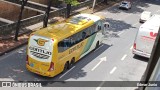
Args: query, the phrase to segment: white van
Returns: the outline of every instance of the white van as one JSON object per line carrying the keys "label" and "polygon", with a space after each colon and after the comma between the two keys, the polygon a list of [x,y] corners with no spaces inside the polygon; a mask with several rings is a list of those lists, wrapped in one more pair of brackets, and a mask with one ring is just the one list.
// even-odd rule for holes
{"label": "white van", "polygon": [[132,54],[143,56],[149,58],[154,44],[155,40],[156,37],[160,26],[160,15],[153,15],[152,17],[143,24],[141,25],[138,32],[137,33],[134,43],[132,52],[134,53]]}
{"label": "white van", "polygon": [[141,16],[139,22],[142,23],[143,23],[148,20],[151,16],[151,12],[147,11],[143,11],[141,14]]}

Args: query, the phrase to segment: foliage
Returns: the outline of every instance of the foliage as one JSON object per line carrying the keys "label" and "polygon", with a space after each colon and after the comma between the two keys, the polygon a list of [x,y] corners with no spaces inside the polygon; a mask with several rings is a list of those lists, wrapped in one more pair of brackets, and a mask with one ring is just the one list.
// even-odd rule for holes
{"label": "foliage", "polygon": [[66,4],[76,5],[80,3],[76,0],[64,0]]}

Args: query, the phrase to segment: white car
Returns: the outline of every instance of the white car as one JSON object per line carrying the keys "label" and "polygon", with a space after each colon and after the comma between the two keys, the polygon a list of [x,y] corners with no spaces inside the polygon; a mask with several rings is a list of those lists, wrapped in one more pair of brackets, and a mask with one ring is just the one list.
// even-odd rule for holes
{"label": "white car", "polygon": [[128,1],[122,1],[119,6],[119,9],[127,9],[125,10],[131,9],[131,3]]}
{"label": "white car", "polygon": [[147,11],[143,11],[141,14],[140,20],[139,21],[140,23],[144,23],[146,21],[152,16],[151,12]]}

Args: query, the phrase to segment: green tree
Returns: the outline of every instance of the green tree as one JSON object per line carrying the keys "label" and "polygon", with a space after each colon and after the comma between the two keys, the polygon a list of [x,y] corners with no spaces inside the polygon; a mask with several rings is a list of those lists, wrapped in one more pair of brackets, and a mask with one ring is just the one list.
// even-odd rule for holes
{"label": "green tree", "polygon": [[78,3],[78,1],[76,0],[64,0],[67,5],[66,9],[67,7],[66,18],[69,18],[70,16],[71,9],[71,5],[77,5]]}

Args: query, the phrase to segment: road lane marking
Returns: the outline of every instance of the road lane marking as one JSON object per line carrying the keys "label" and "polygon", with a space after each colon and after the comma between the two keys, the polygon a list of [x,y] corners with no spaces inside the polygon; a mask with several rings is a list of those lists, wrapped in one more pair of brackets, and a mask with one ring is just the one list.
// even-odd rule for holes
{"label": "road lane marking", "polygon": [[127,54],[125,54],[121,59],[122,61],[126,58]]}
{"label": "road lane marking", "polygon": [[59,77],[59,79],[60,79],[66,75],[68,73],[74,68],[76,67],[74,65],[73,67],[69,69],[69,70]]}
{"label": "road lane marking", "polygon": [[104,79],[100,84],[96,89],[96,90],[100,90],[100,89],[105,82]]}
{"label": "road lane marking", "polygon": [[100,90],[101,87],[97,87],[96,90]]}
{"label": "road lane marking", "polygon": [[110,72],[110,74],[113,74],[116,69],[118,68],[116,67],[114,67]]}
{"label": "road lane marking", "polygon": [[133,46],[131,46],[130,49],[131,51],[133,48]]}
{"label": "road lane marking", "polygon": [[98,64],[97,63],[95,67],[93,67],[91,71],[93,71],[104,61],[101,60]]}
{"label": "road lane marking", "polygon": [[124,31],[120,31],[122,32],[118,33],[119,36],[121,34],[124,33]]}
{"label": "road lane marking", "polygon": [[106,57],[103,57],[102,59],[101,57],[99,63],[95,64],[97,65],[95,66],[90,70],[93,71],[104,61],[106,61]]}

